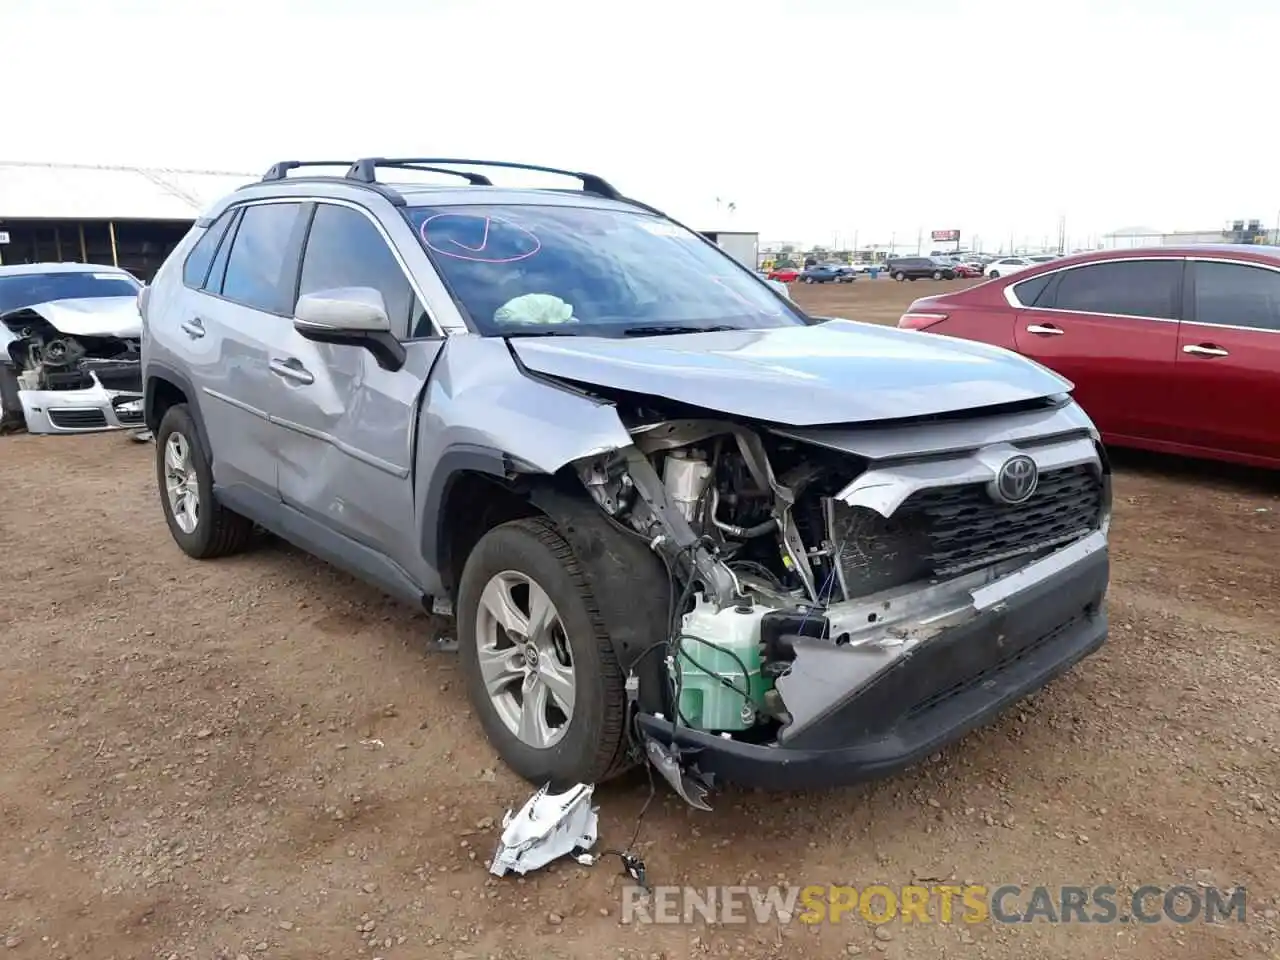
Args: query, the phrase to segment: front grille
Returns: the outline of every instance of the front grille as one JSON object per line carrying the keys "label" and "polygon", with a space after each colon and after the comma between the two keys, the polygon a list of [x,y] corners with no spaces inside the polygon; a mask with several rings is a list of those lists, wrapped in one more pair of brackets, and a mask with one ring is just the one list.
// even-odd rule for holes
{"label": "front grille", "polygon": [[1036,493],[1025,504],[1011,505],[993,502],[983,483],[935,488],[912,494],[888,520],[868,509],[831,502],[831,541],[840,547],[839,570],[846,597],[856,597],[922,579],[943,579],[1005,560],[1037,552],[1075,540],[1100,526],[1104,499],[1102,480],[1092,468],[1083,465],[1042,472]]}
{"label": "front grille", "polygon": [[103,412],[97,409],[67,409],[51,408],[46,411],[50,421],[55,427],[66,429],[85,429],[102,428],[107,426],[106,418]]}
{"label": "front grille", "polygon": [[103,387],[109,390],[115,390],[141,392],[142,388],[141,366],[137,360],[127,360],[123,361],[89,361],[84,363],[85,369],[91,369]]}

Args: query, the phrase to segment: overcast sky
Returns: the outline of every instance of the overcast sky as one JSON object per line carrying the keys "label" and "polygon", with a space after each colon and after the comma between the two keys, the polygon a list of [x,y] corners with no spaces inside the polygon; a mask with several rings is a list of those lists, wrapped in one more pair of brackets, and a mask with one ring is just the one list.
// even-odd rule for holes
{"label": "overcast sky", "polygon": [[[736,225],[778,240],[885,242],[954,227],[985,245],[1055,237],[1061,215],[1074,242],[1118,228],[1205,229],[1250,216],[1275,226],[1280,204],[1274,76],[1280,25],[1279,0],[1066,0],[877,0],[644,0],[216,0],[0,0],[4,87],[0,159],[259,171],[275,159],[420,154],[506,158],[590,170],[701,229]],[[716,198],[737,204],[731,217]]]}

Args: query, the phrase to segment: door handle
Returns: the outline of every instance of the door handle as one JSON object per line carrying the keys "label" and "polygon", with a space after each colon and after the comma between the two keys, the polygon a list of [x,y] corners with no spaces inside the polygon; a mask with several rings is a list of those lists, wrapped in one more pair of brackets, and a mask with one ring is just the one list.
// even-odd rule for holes
{"label": "door handle", "polygon": [[1026,328],[1027,332],[1038,335],[1050,335],[1054,336],[1063,335],[1065,331],[1053,325],[1030,324]]}
{"label": "door handle", "polygon": [[302,384],[310,384],[314,382],[314,375],[303,366],[298,360],[291,358],[285,360],[273,358],[269,363],[269,367],[272,372],[288,380]]}
{"label": "door handle", "polygon": [[1207,357],[1224,357],[1229,356],[1229,351],[1210,344],[1192,344],[1183,346],[1183,352],[1191,355]]}
{"label": "door handle", "polygon": [[197,317],[181,321],[180,328],[192,339],[199,339],[206,335],[201,319]]}

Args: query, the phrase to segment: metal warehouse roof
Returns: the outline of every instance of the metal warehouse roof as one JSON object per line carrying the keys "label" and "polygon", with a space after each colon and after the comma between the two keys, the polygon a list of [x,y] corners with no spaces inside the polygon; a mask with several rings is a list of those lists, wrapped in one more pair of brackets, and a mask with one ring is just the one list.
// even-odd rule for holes
{"label": "metal warehouse roof", "polygon": [[194,220],[217,199],[248,182],[258,180],[260,175],[226,172],[0,161],[0,219],[125,220]]}

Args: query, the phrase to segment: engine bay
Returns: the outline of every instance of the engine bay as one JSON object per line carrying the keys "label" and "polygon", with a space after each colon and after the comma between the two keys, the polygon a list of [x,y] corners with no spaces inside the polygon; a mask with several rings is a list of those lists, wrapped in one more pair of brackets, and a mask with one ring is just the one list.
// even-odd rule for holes
{"label": "engine bay", "polygon": [[[1043,450],[1046,464],[1063,464],[1039,477],[1040,494],[1021,503],[1001,503],[961,453],[954,459],[921,457],[912,467],[925,481],[904,480],[881,462],[727,420],[635,418],[628,428],[635,446],[578,463],[579,476],[598,506],[618,523],[646,538],[671,577],[670,630],[663,659],[672,724],[757,744],[786,741],[910,648],[974,614],[971,593],[1094,531],[1103,522],[1104,496],[1093,443],[1087,436],[1066,437]],[[862,653],[838,661],[841,685],[824,681],[831,653]]]}
{"label": "engine bay", "polygon": [[62,333],[36,311],[25,309],[7,314],[0,320],[15,338],[8,345],[9,359],[18,372],[19,388],[25,390],[78,390],[92,387],[95,380],[106,389],[140,391],[140,341],[136,338],[105,336],[72,336]]}

